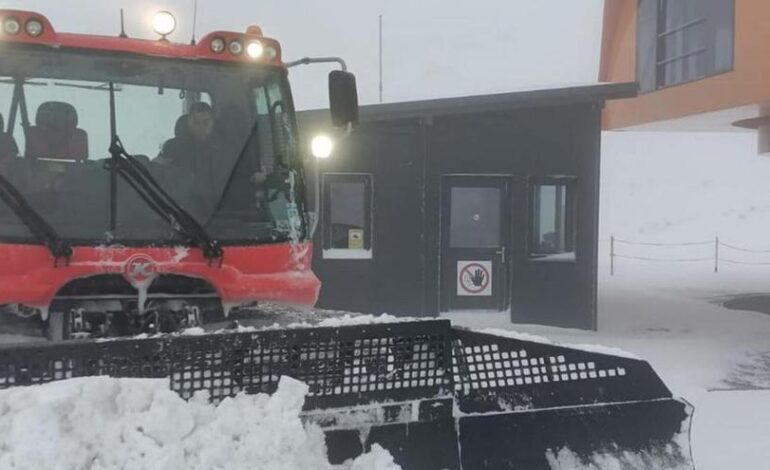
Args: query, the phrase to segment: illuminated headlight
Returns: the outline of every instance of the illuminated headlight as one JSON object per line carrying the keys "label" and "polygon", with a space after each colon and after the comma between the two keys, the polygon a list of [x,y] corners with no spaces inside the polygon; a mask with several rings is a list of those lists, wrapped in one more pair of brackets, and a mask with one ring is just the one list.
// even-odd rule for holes
{"label": "illuminated headlight", "polygon": [[275,59],[277,55],[277,50],[273,47],[268,45],[265,49],[264,53],[267,60],[271,60]]}
{"label": "illuminated headlight", "polygon": [[18,19],[13,17],[9,17],[4,20],[2,26],[4,27],[2,28],[4,33],[10,35],[15,35],[19,33],[21,29],[21,25]]}
{"label": "illuminated headlight", "polygon": [[25,26],[25,30],[27,34],[33,37],[37,37],[41,35],[44,29],[43,24],[40,20],[36,19],[31,19],[26,22]]}
{"label": "illuminated headlight", "polygon": [[256,59],[262,56],[264,52],[264,47],[261,42],[257,41],[252,41],[248,43],[246,50],[250,58]]}
{"label": "illuminated headlight", "polygon": [[152,22],[152,27],[155,32],[165,38],[165,36],[169,35],[175,30],[176,26],[176,21],[174,17],[170,12],[166,11],[160,11],[154,15]]}
{"label": "illuminated headlight", "polygon": [[226,44],[224,39],[220,37],[216,37],[211,40],[210,47],[211,51],[215,53],[220,53],[224,51],[225,47]]}
{"label": "illuminated headlight", "polygon": [[334,147],[334,143],[332,139],[325,135],[318,135],[313,138],[311,142],[311,152],[315,158],[324,159],[328,158],[332,153]]}
{"label": "illuminated headlight", "polygon": [[240,55],[243,51],[243,43],[238,40],[234,40],[229,43],[229,51],[234,55]]}

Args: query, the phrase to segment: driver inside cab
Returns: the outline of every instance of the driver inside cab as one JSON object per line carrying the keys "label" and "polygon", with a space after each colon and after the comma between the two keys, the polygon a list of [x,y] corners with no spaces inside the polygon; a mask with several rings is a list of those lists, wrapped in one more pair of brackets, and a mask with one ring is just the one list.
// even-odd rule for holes
{"label": "driver inside cab", "polygon": [[227,112],[223,113],[221,121],[217,120],[211,106],[204,102],[196,102],[177,121],[175,128],[175,137],[165,142],[156,162],[168,166],[183,168],[194,175],[198,204],[205,211],[222,211],[251,212],[266,222],[272,220],[270,205],[277,202],[285,204],[286,200],[277,193],[283,193],[285,177],[275,170],[259,163],[259,147],[256,135],[243,117],[241,109],[226,108]]}
{"label": "driver inside cab", "polygon": [[211,175],[214,168],[216,148],[212,137],[215,119],[213,111],[210,105],[204,102],[196,102],[190,107],[189,112],[178,119],[175,128],[175,137],[165,142],[156,162],[186,168],[196,175]]}

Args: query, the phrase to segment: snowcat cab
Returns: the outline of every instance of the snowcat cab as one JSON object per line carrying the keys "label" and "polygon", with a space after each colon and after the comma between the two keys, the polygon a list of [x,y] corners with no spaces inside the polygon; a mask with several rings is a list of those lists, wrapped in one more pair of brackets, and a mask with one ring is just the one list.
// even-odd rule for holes
{"label": "snowcat cab", "polygon": [[[234,309],[264,301],[310,307],[315,303],[321,285],[310,269],[310,238],[293,103],[279,43],[264,36],[257,26],[244,33],[220,31],[206,35],[194,45],[172,44],[165,37],[174,20],[166,11],[154,21],[162,39],[151,40],[58,33],[44,16],[35,13],[1,10],[0,113],[5,119],[0,144],[0,307],[24,315],[41,314],[53,339],[121,335],[171,330],[221,318]],[[354,102],[355,89],[346,89],[332,108]],[[333,85],[352,76],[337,70],[330,79]]]}
{"label": "snowcat cab", "polygon": [[[4,115],[0,138],[0,304],[6,312],[46,318],[52,337],[69,341],[0,346],[0,389],[95,375],[165,378],[184,399],[203,391],[215,402],[240,393],[273,393],[284,374],[309,385],[303,419],[324,429],[330,462],[341,463],[378,444],[388,449],[404,469],[510,469],[593,468],[605,462],[613,468],[692,468],[688,434],[692,407],[672,394],[645,360],[537,341],[531,338],[471,331],[452,327],[447,320],[411,320],[325,325],[215,332],[199,335],[158,335],[103,341],[95,337],[172,330],[219,318],[232,309],[263,301],[310,306],[316,301],[320,283],[310,270],[310,233],[287,65],[338,61],[344,70],[330,73],[331,121],[348,131],[357,118],[355,82],[338,58],[304,59],[284,65],[279,44],[252,26],[247,33],[213,32],[194,45],[171,44],[166,38],[174,23],[167,13],[157,19],[158,41],[57,33],[45,16],[29,12],[0,10],[0,114]],[[329,156],[329,138],[313,142],[318,157]]]}

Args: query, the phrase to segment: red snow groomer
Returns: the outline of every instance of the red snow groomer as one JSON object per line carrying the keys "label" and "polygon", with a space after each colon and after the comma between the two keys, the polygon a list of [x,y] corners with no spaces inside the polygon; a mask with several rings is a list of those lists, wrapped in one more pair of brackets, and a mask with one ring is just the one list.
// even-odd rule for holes
{"label": "red snow groomer", "polygon": [[[330,461],[338,464],[379,443],[391,452],[404,469],[692,468],[689,448],[690,405],[676,398],[644,360],[453,328],[446,319],[101,340],[100,337],[167,332],[221,320],[230,312],[259,308],[265,302],[312,307],[321,285],[310,269],[312,234],[287,67],[312,62],[339,62],[344,70],[329,73],[331,120],[346,132],[358,119],[355,80],[338,58],[304,59],[284,64],[278,43],[251,26],[246,33],[214,31],[190,45],[169,43],[176,21],[165,11],[153,19],[158,40],[57,33],[42,14],[0,9],[0,314],[41,318],[52,340],[70,340],[0,346],[0,388],[28,386],[80,376],[162,377],[185,399],[200,390],[217,402],[239,393],[273,393],[282,375],[305,381],[309,389],[303,418],[326,432]],[[318,139],[315,152],[328,157],[329,140]]]}
{"label": "red snow groomer", "polygon": [[[123,335],[193,326],[261,301],[312,307],[321,285],[310,269],[311,251],[302,165],[299,157],[294,108],[279,44],[253,25],[244,33],[214,31],[191,45],[170,43],[166,38],[176,25],[173,16],[164,11],[152,21],[160,40],[57,33],[45,17],[31,12],[0,10],[0,203],[0,303],[7,312],[41,316],[52,339]],[[329,79],[336,122],[345,127],[355,122],[357,106],[354,77],[345,71],[333,71]]]}

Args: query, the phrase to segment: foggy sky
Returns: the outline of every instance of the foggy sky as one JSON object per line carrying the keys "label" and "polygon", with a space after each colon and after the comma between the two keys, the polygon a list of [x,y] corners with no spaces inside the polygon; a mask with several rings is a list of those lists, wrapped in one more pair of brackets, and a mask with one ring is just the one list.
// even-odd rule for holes
{"label": "foggy sky", "polygon": [[[267,35],[282,42],[285,61],[307,56],[335,55],[343,57],[357,76],[361,103],[378,102],[378,14],[384,15],[384,101],[388,102],[511,91],[521,89],[593,82],[597,80],[603,0],[490,0],[468,1],[446,0],[328,0],[199,0],[197,34],[199,38],[212,29],[244,31],[249,24],[259,24]],[[57,31],[117,35],[119,31],[119,8],[125,8],[127,34],[135,37],[154,38],[148,19],[155,10],[167,9],[177,17],[178,27],[170,40],[187,43],[191,37],[193,0],[0,0],[0,7],[33,10],[46,15]],[[330,69],[323,65],[291,69],[296,104],[300,108],[323,107],[327,102],[326,75]]]}

